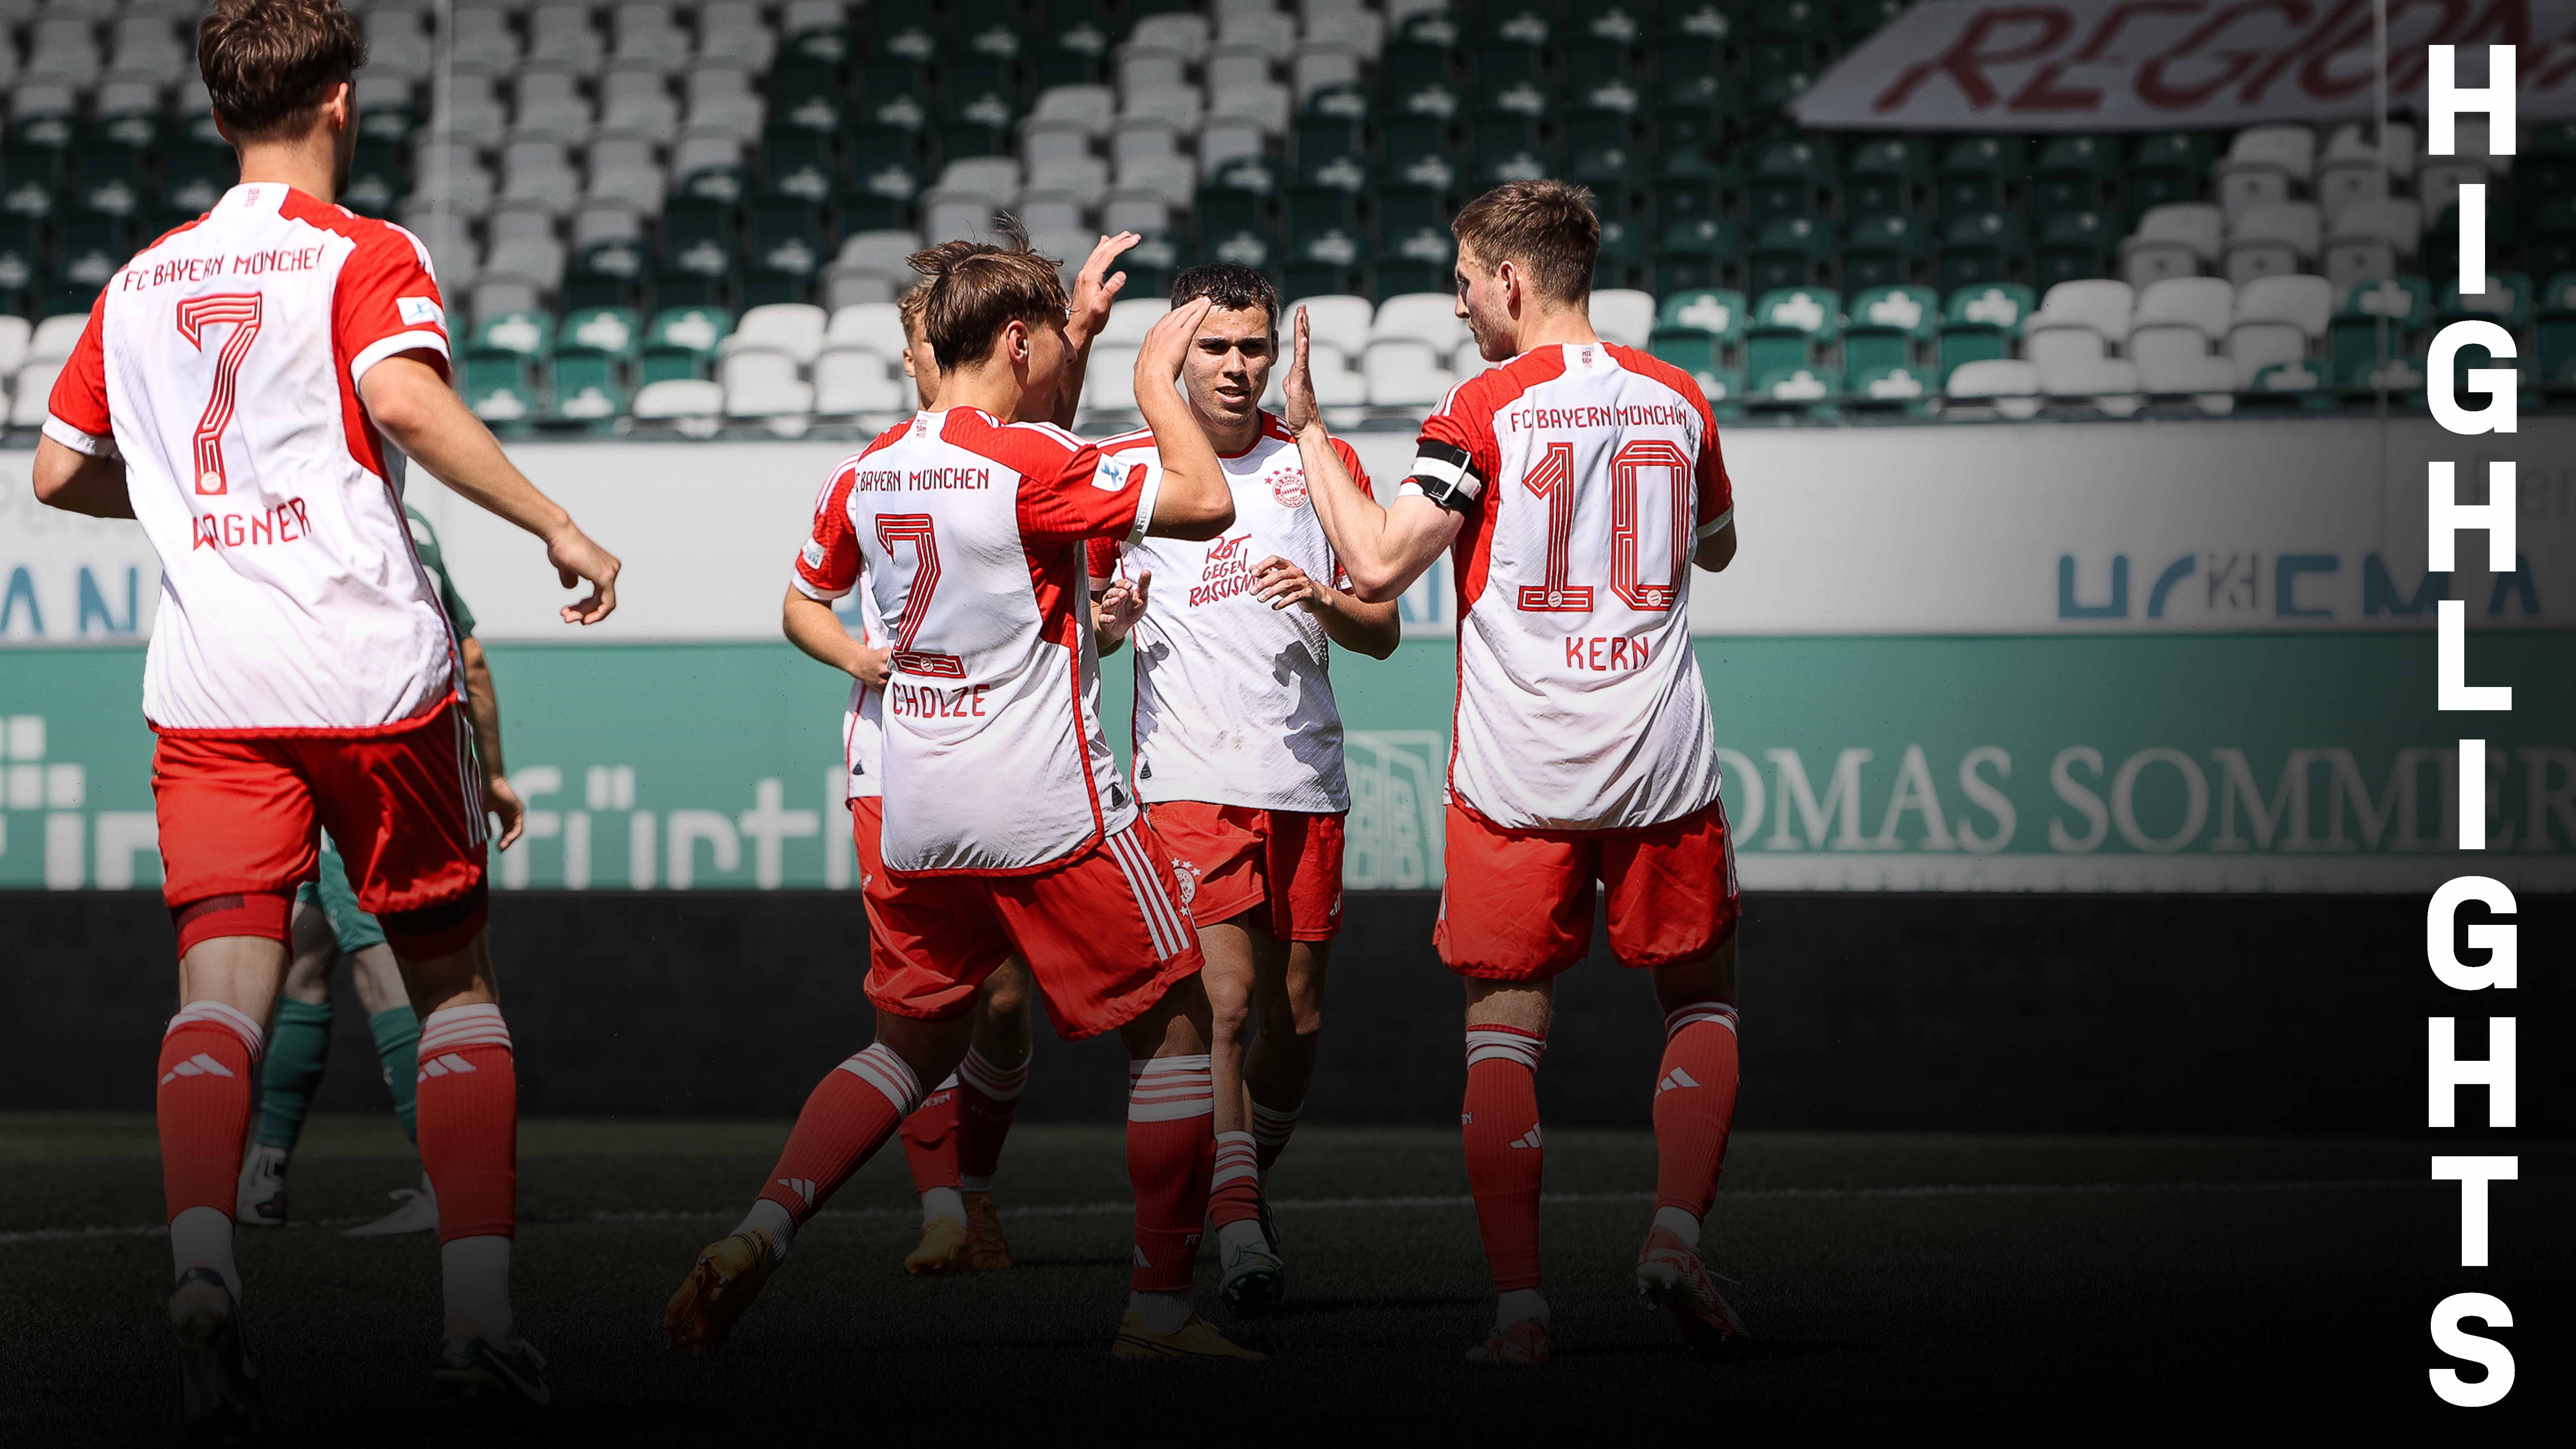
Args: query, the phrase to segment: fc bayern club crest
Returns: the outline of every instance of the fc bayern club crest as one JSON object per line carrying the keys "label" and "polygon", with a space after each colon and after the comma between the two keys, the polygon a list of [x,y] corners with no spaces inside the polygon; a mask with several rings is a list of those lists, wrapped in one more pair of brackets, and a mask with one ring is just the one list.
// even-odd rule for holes
{"label": "fc bayern club crest", "polygon": [[1291,470],[1271,475],[1269,479],[1276,500],[1282,508],[1293,510],[1305,507],[1308,501],[1308,488],[1301,470]]}
{"label": "fc bayern club crest", "polygon": [[1190,862],[1175,858],[1172,862],[1183,906],[1187,908],[1194,904],[1200,882],[1199,870]]}

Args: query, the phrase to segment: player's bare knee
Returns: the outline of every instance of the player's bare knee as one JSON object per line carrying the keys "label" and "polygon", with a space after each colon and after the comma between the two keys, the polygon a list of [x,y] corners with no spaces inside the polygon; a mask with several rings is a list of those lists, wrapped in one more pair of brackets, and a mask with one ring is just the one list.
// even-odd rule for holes
{"label": "player's bare knee", "polygon": [[965,1012],[940,1020],[923,1020],[879,1010],[877,1014],[876,1041],[901,1057],[925,1089],[942,1081],[962,1063],[972,1036],[973,1013]]}
{"label": "player's bare knee", "polygon": [[1715,1002],[1731,1005],[1736,1004],[1737,941],[1733,931],[1711,952],[1689,960],[1659,965],[1652,972],[1659,1003],[1666,1012],[1694,1003]]}
{"label": "player's bare knee", "polygon": [[981,990],[978,1006],[986,1018],[996,1024],[1009,1022],[1025,1016],[1030,1006],[1030,978],[1026,967],[1013,960],[989,974]]}

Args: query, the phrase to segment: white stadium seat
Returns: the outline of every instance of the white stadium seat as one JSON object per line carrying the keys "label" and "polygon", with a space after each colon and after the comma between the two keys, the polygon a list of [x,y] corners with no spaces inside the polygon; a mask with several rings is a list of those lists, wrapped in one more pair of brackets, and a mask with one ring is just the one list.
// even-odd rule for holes
{"label": "white stadium seat", "polygon": [[2023,355],[2045,375],[2054,369],[2101,360],[2109,354],[2106,339],[2092,327],[2079,322],[2061,318],[2044,328],[2036,326],[2046,315],[2034,314],[2031,325],[2025,328]]}
{"label": "white stadium seat", "polygon": [[1442,363],[1432,344],[1413,337],[1393,337],[1371,342],[1362,358],[1362,369],[1370,405],[1380,407],[1428,408],[1437,405],[1458,380]]}
{"label": "white stadium seat", "polygon": [[1411,293],[1392,296],[1379,305],[1371,321],[1368,336],[1370,341],[1411,338],[1423,340],[1444,354],[1468,337],[1467,323],[1455,315],[1452,295],[1445,293]]}
{"label": "white stadium seat", "polygon": [[824,346],[831,349],[848,348],[864,349],[882,357],[889,366],[896,365],[907,347],[898,305],[889,301],[842,307],[832,314],[824,340]]}
{"label": "white stadium seat", "polygon": [[775,417],[806,414],[813,410],[814,388],[802,379],[795,359],[778,352],[748,351],[725,357],[719,365],[725,415],[740,417]]}
{"label": "white stadium seat", "polygon": [[1138,347],[1156,321],[1170,310],[1169,304],[1160,297],[1127,297],[1113,303],[1109,315],[1095,345]]}
{"label": "white stadium seat", "polygon": [[2256,374],[2265,366],[2298,362],[2306,356],[2306,341],[2297,325],[2286,322],[2252,322],[2240,324],[2231,331],[2227,340],[2227,352],[2235,367],[2237,386],[2241,389],[2250,386]]}
{"label": "white stadium seat", "polygon": [[2132,330],[2160,323],[2177,323],[2192,326],[2210,341],[2223,337],[2233,321],[2234,288],[2222,277],[2174,278],[2154,284],[2140,293]]}
{"label": "white stadium seat", "polygon": [[726,355],[755,350],[773,351],[792,359],[799,367],[811,363],[823,347],[828,319],[822,308],[804,303],[779,303],[752,307],[745,311],[734,329],[721,346]]}
{"label": "white stadium seat", "polygon": [[873,351],[837,347],[820,353],[813,366],[814,410],[821,414],[891,413],[910,411],[917,401],[911,380],[898,372],[889,372],[886,360]]}
{"label": "white stadium seat", "polygon": [[1137,409],[1134,387],[1134,370],[1139,349],[1131,345],[1095,345],[1089,358],[1085,374],[1081,402],[1083,409],[1128,413]]}
{"label": "white stadium seat", "polygon": [[1630,348],[1646,348],[1653,329],[1656,310],[1656,299],[1646,292],[1629,289],[1605,289],[1592,294],[1590,313],[1594,329],[1605,341]]}
{"label": "white stadium seat", "polygon": [[1964,363],[1951,373],[1943,392],[1950,402],[1989,406],[2006,417],[2027,418],[2035,415],[2040,402],[2040,384],[2037,370],[2029,362],[2013,359],[1990,359]]}
{"label": "white stadium seat", "polygon": [[2069,324],[2088,327],[2115,346],[2126,339],[2135,302],[2135,291],[2127,282],[2111,279],[2080,279],[2057,283],[2048,289],[2038,310],[2024,322],[2025,331]]}
{"label": "white stadium seat", "polygon": [[639,420],[656,421],[714,417],[722,412],[725,400],[723,387],[715,382],[698,379],[667,379],[648,384],[638,391],[633,399],[632,414]]}
{"label": "white stadium seat", "polygon": [[87,313],[70,313],[45,318],[32,330],[25,355],[29,362],[60,362],[71,355],[88,322]]}
{"label": "white stadium seat", "polygon": [[[1297,299],[1287,304],[1286,310],[1291,320],[1302,307],[1306,312],[1312,340],[1316,345],[1334,347],[1347,356],[1357,356],[1363,351],[1369,338],[1373,312],[1372,305],[1364,298],[1345,295],[1320,295]],[[1283,347],[1294,344],[1283,327]]]}
{"label": "white stadium seat", "polygon": [[2234,299],[2232,319],[2236,326],[2260,322],[2286,322],[2294,325],[2311,344],[2325,336],[2334,308],[2335,289],[2325,277],[2296,274],[2259,278],[2239,291]]}
{"label": "white stadium seat", "polygon": [[31,359],[18,370],[12,383],[9,419],[11,426],[24,429],[41,428],[48,417],[51,390],[63,366],[63,359]]}
{"label": "white stadium seat", "polygon": [[2191,324],[2165,322],[2139,324],[2129,339],[2129,357],[2138,369],[2141,387],[2148,393],[2167,396],[2225,392],[2235,387],[2235,367],[2227,358],[2211,353],[2208,336]]}

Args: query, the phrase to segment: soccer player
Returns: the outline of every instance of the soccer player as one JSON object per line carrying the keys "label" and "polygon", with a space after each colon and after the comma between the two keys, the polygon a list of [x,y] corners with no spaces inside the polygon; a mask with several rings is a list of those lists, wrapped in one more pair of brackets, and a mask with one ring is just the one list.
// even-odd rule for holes
{"label": "soccer player", "polygon": [[[1349,807],[1341,725],[1327,669],[1330,644],[1384,659],[1400,640],[1394,603],[1364,603],[1350,595],[1312,507],[1295,437],[1259,404],[1277,356],[1279,295],[1258,270],[1213,264],[1183,271],[1169,289],[1174,306],[1210,301],[1181,372],[1191,417],[1220,459],[1232,491],[1236,523],[1216,540],[1093,540],[1088,548],[1095,590],[1132,589],[1138,609],[1156,573],[1166,580],[1162,605],[1125,617],[1110,593],[1100,640],[1108,650],[1135,632],[1135,779],[1160,837],[1174,851],[1207,964],[1204,976],[1214,1016],[1215,1159],[1210,1218],[1218,1237],[1221,1298],[1246,1317],[1266,1313],[1283,1289],[1284,1269],[1262,1197],[1262,1181],[1290,1138],[1315,1065],[1329,947],[1340,921],[1344,817]],[[1101,444],[1105,459],[1160,468],[1154,434],[1140,431]],[[1366,490],[1366,475],[1345,443],[1326,439],[1355,485]]]}
{"label": "soccer player", "polygon": [[1165,458],[1162,476],[1109,463],[1096,448],[1047,423],[1014,420],[1053,413],[1069,352],[1066,295],[1053,263],[1021,246],[917,254],[913,265],[934,277],[924,321],[941,373],[937,406],[883,433],[852,464],[840,526],[804,545],[795,572],[800,589],[823,601],[865,584],[893,641],[884,715],[883,869],[868,884],[873,916],[868,994],[877,1007],[876,1042],[828,1073],[809,1098],[760,1196],[735,1232],[702,1251],[665,1311],[673,1347],[715,1350],[792,1246],[795,1233],[966,1055],[979,982],[1015,950],[1028,964],[1060,1034],[1074,1040],[1116,1029],[1131,1056],[1127,1162],[1136,1197],[1130,1300],[1114,1349],[1121,1357],[1250,1357],[1192,1311],[1192,1270],[1206,1205],[1210,1142],[1209,1017],[1199,956],[1165,851],[1142,816],[1101,733],[1082,544],[1091,536],[1215,535],[1233,519],[1225,477],[1171,385],[1205,304],[1173,314],[1148,334],[1135,366]]}
{"label": "soccer player", "polygon": [[1411,473],[1382,507],[1351,479],[1317,417],[1301,321],[1285,403],[1325,531],[1363,599],[1392,599],[1445,552],[1454,554],[1458,600],[1458,698],[1449,783],[1443,912],[1434,938],[1443,961],[1467,982],[1464,1152],[1499,1304],[1494,1332],[1468,1356],[1482,1362],[1545,1363],[1550,1344],[1537,1255],[1541,1144],[1533,1081],[1551,1018],[1554,977],[1587,953],[1596,880],[1606,887],[1610,944],[1622,965],[1650,971],[1668,1031],[1651,1108],[1658,1154],[1656,1209],[1635,1270],[1640,1292],[1670,1310],[1693,1347],[1717,1352],[1744,1336],[1701,1262],[1700,1235],[1722,1163],[1737,1089],[1736,888],[1708,703],[1688,634],[1690,566],[1720,571],[1736,553],[1730,486],[1708,404],[1691,377],[1651,356],[1601,341],[1587,317],[1600,229],[1585,190],[1558,181],[1498,186],[1458,213],[1457,306],[1492,368],[1458,385],[1424,424]]}
{"label": "soccer player", "polygon": [[[359,908],[340,861],[323,862],[317,879],[298,887],[290,932],[294,948],[264,1051],[257,1130],[238,1185],[237,1216],[245,1225],[283,1227],[287,1222],[286,1170],[326,1066],[331,1036],[331,980],[334,967],[345,959],[404,1134],[416,1141],[414,1104],[419,1022],[404,991],[400,971],[379,921]],[[497,697],[470,610],[452,584],[435,530],[424,516],[407,505],[403,510],[411,540],[458,642],[467,707],[473,722],[480,782],[489,809],[502,825],[496,848],[507,850],[523,830],[525,807],[505,775]],[[424,1173],[420,1189],[392,1193],[402,1204],[378,1221],[348,1229],[350,1237],[433,1231],[437,1225],[435,1193]]]}
{"label": "soccer player", "polygon": [[198,60],[218,124],[239,153],[241,179],[207,215],[165,234],[110,277],[52,393],[33,472],[40,501],[93,516],[137,518],[158,553],[164,588],[145,667],[144,714],[157,733],[153,777],[166,896],[177,932],[179,1003],[160,1048],[156,1102],[176,1282],[169,1303],[188,1419],[216,1433],[245,1433],[262,1415],[243,1335],[232,1214],[264,1030],[288,959],[292,895],[317,873],[317,824],[337,842],[359,905],[381,920],[421,1023],[418,1143],[439,1204],[445,1335],[437,1377],[453,1389],[547,1400],[542,1357],[516,1333],[508,1291],[515,1185],[515,1072],[486,937],[486,821],[458,687],[457,645],[399,511],[406,459],[539,538],[562,583],[593,586],[562,618],[591,625],[610,616],[619,564],[519,473],[450,386],[443,306],[424,248],[409,233],[334,206],[356,141],[351,79],[365,52],[337,0],[217,0],[199,23]]}

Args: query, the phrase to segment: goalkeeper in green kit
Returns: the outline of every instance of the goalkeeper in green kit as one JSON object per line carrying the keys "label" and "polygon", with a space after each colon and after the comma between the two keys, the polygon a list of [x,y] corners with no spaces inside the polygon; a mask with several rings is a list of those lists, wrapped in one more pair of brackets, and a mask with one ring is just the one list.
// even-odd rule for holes
{"label": "goalkeeper in green kit", "polygon": [[[373,1039],[404,1135],[413,1138],[419,1023],[385,936],[376,919],[360,910],[344,869],[327,841],[318,881],[308,881],[298,890],[292,921],[292,956],[267,1039],[258,1118],[238,1186],[237,1221],[245,1226],[282,1227],[287,1223],[286,1170],[326,1064],[332,1025],[331,987],[335,969],[344,962]],[[458,646],[486,805],[500,820],[494,846],[506,850],[521,834],[526,808],[505,778],[497,701],[486,657],[474,633],[474,617],[449,579],[436,533],[419,511],[404,509],[416,552],[434,581]],[[426,1232],[437,1228],[437,1208],[425,1173],[418,1188],[393,1192],[402,1204],[377,1221],[347,1230],[353,1236]]]}

